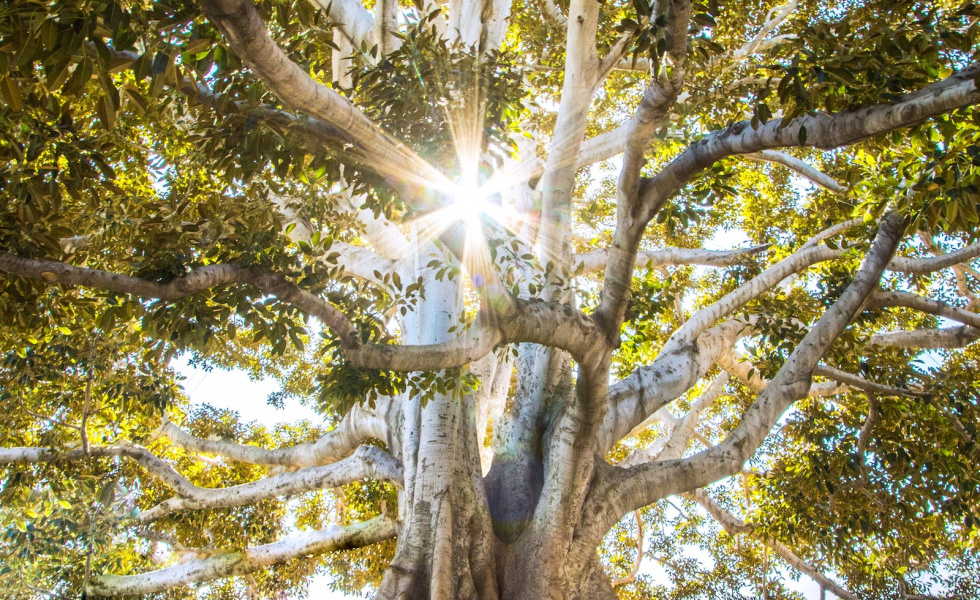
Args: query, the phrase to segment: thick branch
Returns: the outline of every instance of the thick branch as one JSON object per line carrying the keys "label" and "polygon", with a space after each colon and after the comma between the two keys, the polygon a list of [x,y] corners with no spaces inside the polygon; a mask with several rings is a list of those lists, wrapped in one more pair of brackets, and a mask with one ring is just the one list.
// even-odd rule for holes
{"label": "thick branch", "polygon": [[353,44],[355,48],[359,48],[363,45],[369,49],[378,42],[375,30],[374,18],[359,0],[311,0],[312,4],[324,10],[331,22],[336,25]]}
{"label": "thick branch", "polygon": [[364,233],[370,246],[379,254],[390,261],[397,262],[411,255],[411,246],[400,230],[382,214],[375,214],[373,210],[364,207],[365,197],[352,195],[349,188],[338,195],[339,200],[348,208],[356,213],[359,221],[364,227]]}
{"label": "thick branch", "polygon": [[980,101],[980,97],[973,80],[980,67],[974,63],[968,68],[908,96],[895,104],[879,104],[855,111],[838,113],[834,115],[821,114],[799,117],[783,127],[777,118],[753,130],[748,122],[740,122],[722,131],[712,134],[692,145],[653,178],[643,184],[643,218],[648,220],[665,200],[671,197],[698,174],[722,158],[739,154],[747,154],[780,147],[803,146],[831,149],[855,143],[889,131],[916,124],[925,120]]}
{"label": "thick branch", "polygon": [[202,266],[166,284],[99,270],[76,267],[53,261],[27,259],[0,252],[0,271],[27,278],[40,279],[49,284],[57,283],[80,286],[168,301],[179,299],[218,286],[233,284],[250,284],[263,293],[271,295],[319,319],[333,331],[345,346],[354,346],[358,344],[357,331],[344,314],[327,302],[302,289],[279,274],[230,264]]}
{"label": "thick branch", "polygon": [[880,348],[886,347],[910,349],[953,349],[964,348],[980,338],[980,329],[968,326],[955,327],[936,329],[923,329],[894,332],[872,335],[868,341],[865,353],[872,353],[875,347]]}
{"label": "thick branch", "polygon": [[662,407],[679,397],[699,381],[722,354],[730,349],[739,337],[752,329],[745,324],[735,321],[729,321],[706,331],[690,343],[665,348],[650,365],[639,368],[627,377],[611,386],[608,395],[608,408],[599,431],[597,452],[602,455],[609,451],[616,442],[622,439]]}
{"label": "thick branch", "polygon": [[374,544],[395,537],[397,530],[396,522],[385,515],[373,519],[343,527],[333,526],[324,529],[302,532],[277,542],[240,551],[217,555],[202,559],[195,559],[170,567],[142,574],[125,576],[105,575],[93,578],[86,586],[88,596],[116,596],[158,593],[174,587],[209,581],[221,578],[248,574],[265,567],[281,564],[294,559]]}
{"label": "thick branch", "polygon": [[794,402],[809,392],[813,370],[823,356],[860,310],[866,299],[875,289],[904,231],[905,222],[897,213],[890,213],[883,219],[875,240],[855,278],[840,297],[809,331],[774,378],[759,395],[739,424],[723,442],[688,459],[650,463],[623,470],[605,478],[590,494],[589,508],[584,517],[584,522],[595,522],[586,536],[597,543],[607,529],[626,513],[670,495],[698,488],[738,472],[760,445],[781,416]]}
{"label": "thick branch", "polygon": [[353,325],[344,314],[327,302],[292,283],[279,274],[231,265],[210,265],[198,268],[166,284],[103,271],[76,267],[53,261],[26,259],[0,253],[0,271],[19,276],[43,280],[48,284],[58,283],[75,285],[163,300],[175,300],[216,286],[232,284],[251,284],[265,294],[271,295],[321,320],[340,338],[343,355],[352,364],[362,368],[399,371],[432,371],[465,365],[484,356],[500,343],[529,342],[567,350],[578,359],[594,351],[597,340],[594,320],[564,304],[514,300],[507,310],[480,313],[475,324],[456,339],[443,343],[417,346],[361,344]]}
{"label": "thick branch", "polygon": [[271,38],[255,6],[248,0],[206,0],[203,5],[206,16],[222,30],[232,48],[277,97],[287,106],[309,114],[334,130],[335,137],[342,142],[344,152],[364,166],[392,179],[397,183],[423,180],[432,183],[444,183],[446,178],[406,147],[385,134],[347,99],[334,90],[316,82],[298,65],[289,59]]}

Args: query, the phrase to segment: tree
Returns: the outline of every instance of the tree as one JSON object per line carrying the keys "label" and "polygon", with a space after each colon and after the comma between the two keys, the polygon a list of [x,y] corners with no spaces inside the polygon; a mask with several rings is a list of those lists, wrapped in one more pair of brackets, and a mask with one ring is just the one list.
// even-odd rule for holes
{"label": "tree", "polygon": [[[740,0],[414,2],[333,0],[8,1],[0,13],[1,323],[0,462],[4,465],[0,580],[10,598],[136,596],[234,598],[303,593],[309,574],[328,570],[339,588],[375,590],[377,598],[541,599],[734,596],[795,597],[783,580],[804,572],[840,597],[967,597],[977,584],[980,519],[977,269],[979,10],[973,3],[895,1],[758,3]],[[170,361],[185,355],[202,368],[241,368],[282,383],[271,403],[293,398],[317,407],[325,421],[268,428],[212,407],[190,407]],[[659,582],[639,569],[644,556],[659,561],[670,578]],[[709,561],[683,553],[699,545]]]}

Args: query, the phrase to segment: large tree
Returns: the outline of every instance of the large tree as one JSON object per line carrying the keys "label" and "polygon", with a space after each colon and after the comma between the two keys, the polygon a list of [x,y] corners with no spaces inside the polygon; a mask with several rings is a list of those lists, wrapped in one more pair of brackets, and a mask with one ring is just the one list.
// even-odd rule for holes
{"label": "large tree", "polygon": [[[980,8],[955,1],[797,0],[781,5],[742,0],[451,0],[447,3],[337,0],[7,0],[0,9],[0,469],[0,584],[7,599],[151,595],[222,598],[301,594],[311,573],[329,571],[336,587],[393,599],[508,599],[793,596],[784,579],[803,571],[840,597],[963,597],[980,584],[980,410],[978,385],[980,322],[978,218]],[[271,426],[240,422],[234,412],[189,404],[171,362],[182,356],[200,368],[237,368],[280,381],[270,403],[301,402],[317,408],[324,422]]]}

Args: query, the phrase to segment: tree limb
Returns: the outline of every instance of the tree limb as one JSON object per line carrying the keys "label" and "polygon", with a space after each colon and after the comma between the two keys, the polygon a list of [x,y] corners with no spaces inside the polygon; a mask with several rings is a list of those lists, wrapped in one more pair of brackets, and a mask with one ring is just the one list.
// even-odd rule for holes
{"label": "tree limb", "polygon": [[[719,267],[733,266],[742,262],[748,257],[761,253],[768,249],[772,244],[763,244],[748,248],[724,251],[717,251],[694,248],[666,248],[661,250],[643,251],[638,253],[636,261],[637,266],[652,268],[661,266],[696,265]],[[610,254],[607,248],[576,255],[575,262],[583,264],[583,274],[593,273],[603,268]]]}
{"label": "tree limb", "polygon": [[787,153],[770,150],[763,150],[757,153],[745,154],[746,158],[754,160],[778,164],[786,167],[819,186],[836,194],[841,195],[846,193],[847,188],[836,180],[801,160]]}
{"label": "tree limb", "polygon": [[953,349],[964,348],[980,338],[980,329],[968,326],[953,327],[936,329],[922,329],[894,332],[872,335],[868,340],[864,354],[873,353],[874,349],[888,347],[910,349]]}
{"label": "tree limb", "polygon": [[737,321],[730,321],[714,327],[703,333],[690,343],[665,347],[651,364],[637,369],[627,377],[610,386],[608,396],[608,407],[598,434],[597,451],[600,455],[605,455],[617,441],[621,440],[662,407],[680,396],[699,381],[723,353],[731,348],[739,337],[752,330],[750,326]]}
{"label": "tree limb", "polygon": [[174,587],[252,573],[264,567],[272,566],[303,557],[370,545],[395,537],[397,530],[396,521],[383,515],[366,521],[342,527],[336,526],[302,532],[273,543],[201,559],[195,559],[170,567],[142,574],[125,576],[105,575],[95,577],[85,585],[88,596],[122,596],[157,593]]}
{"label": "tree limb", "polygon": [[593,487],[583,519],[588,525],[580,534],[591,542],[597,543],[608,529],[626,513],[673,494],[695,489],[739,472],[745,462],[752,456],[784,412],[797,400],[807,394],[811,385],[813,370],[837,338],[850,324],[878,283],[903,234],[906,224],[904,219],[896,213],[890,213],[883,218],[875,239],[854,279],[839,298],[812,327],[773,379],[757,397],[735,429],[719,444],[685,460],[648,463],[627,469],[617,469],[603,478]]}
{"label": "tree limb", "polygon": [[308,467],[294,472],[284,473],[252,482],[224,488],[213,489],[194,486],[181,492],[179,497],[170,498],[141,513],[138,518],[140,523],[144,525],[158,520],[176,511],[221,508],[254,504],[267,499],[290,496],[309,491],[332,488],[363,479],[375,479],[403,487],[403,472],[399,461],[376,446],[360,446],[352,456],[332,464],[318,467]]}
{"label": "tree limb", "polygon": [[475,324],[451,342],[415,346],[403,345],[361,344],[353,323],[334,306],[275,273],[228,264],[202,266],[166,284],[99,270],[76,267],[53,261],[28,259],[0,253],[0,271],[23,277],[41,279],[49,284],[57,283],[75,285],[163,300],[175,300],[216,286],[232,284],[248,284],[319,319],[340,338],[342,353],[351,364],[362,368],[398,371],[432,371],[461,366],[479,359],[500,343],[529,342],[567,350],[578,359],[590,354],[600,340],[595,333],[595,323],[591,318],[565,304],[512,299],[513,303],[506,311],[480,311]]}
{"label": "tree limb", "polygon": [[127,441],[110,446],[91,446],[87,450],[80,448],[64,451],[38,447],[22,447],[0,448],[0,464],[26,464],[47,463],[64,461],[68,462],[96,458],[116,457],[121,456],[129,458],[141,465],[149,473],[177,492],[183,494],[191,494],[196,487],[168,463],[145,448]]}
{"label": "tree limb", "polygon": [[[316,82],[298,65],[289,59],[271,38],[255,6],[248,0],[204,0],[203,5],[205,15],[223,32],[231,47],[276,96],[287,106],[311,115],[333,130],[334,137],[342,142],[345,155],[356,160],[362,165],[390,178],[396,186],[408,181],[436,184],[449,183],[444,176],[408,148],[384,133],[348,100],[334,90]],[[432,203],[428,200],[418,200],[427,206]]]}
{"label": "tree limb", "polygon": [[560,28],[566,28],[568,23],[568,18],[562,14],[553,0],[538,0],[538,4],[541,9],[541,12],[547,22],[553,26]]}
{"label": "tree limb", "polygon": [[642,188],[642,219],[649,221],[665,200],[671,197],[698,174],[723,158],[738,154],[747,154],[780,147],[807,146],[828,150],[858,142],[888,131],[916,124],[930,118],[980,101],[973,78],[980,69],[980,64],[974,63],[967,68],[909,95],[894,104],[877,104],[859,110],[828,115],[823,113],[796,118],[783,128],[779,118],[753,129],[747,120],[710,135],[692,145],[654,177],[644,181]]}
{"label": "tree limb", "polygon": [[[724,353],[718,358],[717,363],[723,370],[738,377],[749,390],[757,394],[762,392],[769,383],[750,362],[744,360],[734,349]],[[822,397],[835,395],[847,391],[848,386],[830,382],[813,383],[806,397]]]}
{"label": "tree limb", "polygon": [[724,509],[701,489],[697,489],[693,492],[684,495],[699,504],[731,535],[747,534],[761,541],[773,550],[794,568],[810,577],[839,597],[848,600],[860,600],[856,596],[826,576],[815,567],[804,561],[783,544],[776,540],[762,538],[757,534],[752,526],[748,525]]}
{"label": "tree limb", "polygon": [[641,565],[644,554],[643,548],[644,536],[644,527],[641,515],[639,509],[633,513],[637,524],[636,548],[637,554],[631,572],[624,577],[612,580],[611,585],[614,587],[635,581]]}
{"label": "tree limb", "polygon": [[322,9],[329,18],[331,23],[336,25],[351,42],[355,48],[360,48],[363,44],[368,50],[378,43],[375,28],[374,18],[359,0],[310,0],[311,4]]}
{"label": "tree limb", "polygon": [[974,327],[980,327],[980,315],[948,304],[907,292],[899,291],[895,292],[877,291],[869,303],[869,308],[904,307],[947,318]]}
{"label": "tree limb", "polygon": [[269,449],[218,439],[204,439],[193,436],[181,429],[169,420],[164,421],[160,430],[175,446],[192,452],[218,455],[242,462],[261,465],[293,467],[313,467],[331,463],[351,455],[363,442],[371,438],[380,439],[390,444],[388,430],[391,426],[377,413],[381,411],[391,412],[400,410],[400,403],[379,398],[373,410],[362,403],[356,405],[345,415],[336,428],[324,434],[315,442],[277,449]]}
{"label": "tree limb", "polygon": [[954,266],[971,260],[980,256],[980,242],[965,247],[953,252],[939,256],[927,258],[896,257],[890,266],[890,270],[916,274],[925,274]]}
{"label": "tree limb", "polygon": [[202,266],[166,284],[99,270],[76,267],[55,261],[27,259],[0,252],[0,271],[27,278],[40,279],[49,284],[59,283],[86,287],[168,301],[179,299],[218,286],[233,284],[250,284],[263,293],[275,296],[282,301],[297,307],[304,312],[318,318],[340,338],[342,346],[353,347],[359,344],[357,333],[352,323],[337,308],[310,293],[276,273],[229,264]]}
{"label": "tree limb", "polygon": [[825,365],[818,365],[814,370],[814,375],[825,377],[846,385],[849,387],[872,393],[911,398],[921,398],[923,394],[919,392],[897,388],[876,383],[868,380],[856,375]]}
{"label": "tree limb", "polygon": [[841,255],[841,251],[823,247],[816,247],[801,250],[791,255],[708,306],[696,312],[683,326],[673,333],[667,345],[689,343],[717,322],[778,285],[784,279],[817,263],[837,258]]}

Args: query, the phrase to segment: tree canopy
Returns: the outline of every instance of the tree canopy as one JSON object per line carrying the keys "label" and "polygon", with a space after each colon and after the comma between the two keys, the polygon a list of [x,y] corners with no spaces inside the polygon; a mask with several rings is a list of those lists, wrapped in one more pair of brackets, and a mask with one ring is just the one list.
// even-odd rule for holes
{"label": "tree canopy", "polygon": [[[963,1],[853,0],[448,0],[157,0],[7,0],[0,9],[0,585],[11,599],[127,596],[204,599],[318,597],[310,576],[327,573],[334,589],[386,599],[800,598],[787,582],[803,573],[840,598],[968,598],[980,587],[980,259],[980,61],[980,6]],[[201,369],[236,369],[279,383],[268,403],[314,406],[322,421],[276,424],[243,421],[235,411],[190,403],[174,363],[182,358]]]}

